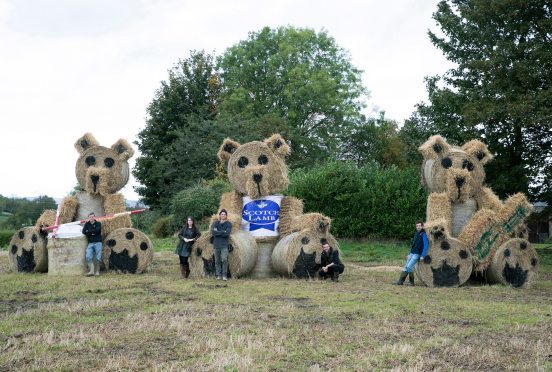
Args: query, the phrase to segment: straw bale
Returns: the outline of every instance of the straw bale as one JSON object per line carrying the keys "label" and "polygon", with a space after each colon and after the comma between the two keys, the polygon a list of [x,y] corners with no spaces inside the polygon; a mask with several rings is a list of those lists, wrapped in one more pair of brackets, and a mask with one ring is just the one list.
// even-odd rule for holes
{"label": "straw bale", "polygon": [[462,148],[465,152],[475,158],[483,165],[487,163],[488,161],[492,160],[493,156],[484,143],[478,140],[471,140],[463,145]]}
{"label": "straw bale", "polygon": [[529,288],[536,280],[538,272],[538,258],[536,252],[527,240],[518,238],[514,238],[509,240],[498,248],[486,273],[487,279],[492,283],[500,283],[518,288]]}
{"label": "straw bale", "polygon": [[291,149],[284,139],[280,134],[273,134],[272,136],[264,140],[265,144],[274,151],[274,153],[283,159],[291,153]]}
{"label": "straw bale", "polygon": [[87,237],[83,235],[69,238],[48,238],[47,248],[48,252],[48,276],[80,276],[87,272],[85,255],[88,242]]}
{"label": "straw bale", "polygon": [[153,246],[151,240],[141,231],[131,228],[121,228],[112,232],[105,238],[104,242],[102,259],[106,268],[120,272],[127,273],[142,273],[147,271],[153,260]]}
{"label": "straw bale", "polygon": [[515,228],[512,231],[508,236],[510,237],[508,238],[519,238],[523,239],[528,240],[529,232],[527,225],[524,223],[519,225]]}
{"label": "straw bale", "polygon": [[501,210],[503,206],[503,203],[498,197],[490,188],[486,187],[482,187],[480,192],[477,196],[477,203],[480,209],[487,209],[495,211]]}
{"label": "straw bale", "polygon": [[92,147],[97,146],[99,145],[98,141],[95,138],[91,133],[85,133],[82,137],[77,140],[74,145],[75,149],[80,153]]}
{"label": "straw bale", "polygon": [[321,240],[326,239],[333,248],[339,250],[339,245],[333,236],[330,233],[322,234],[312,230],[306,229],[286,236],[277,243],[272,254],[272,266],[275,272],[281,275],[302,278],[317,278],[317,273],[320,268],[322,248]]}
{"label": "straw bale", "polygon": [[323,234],[327,233],[330,229],[331,219],[319,213],[308,213],[302,215],[296,216],[292,221],[292,225],[291,227],[292,231],[301,231],[307,229],[315,230],[319,233]]}
{"label": "straw bale", "polygon": [[271,259],[274,247],[278,241],[278,237],[261,237],[259,238],[255,238],[257,245],[257,260],[252,271],[249,276],[253,278],[267,278],[275,276],[275,274],[272,269]]}
{"label": "straw bale", "polygon": [[[124,196],[118,192],[113,194],[107,195],[103,198],[103,205],[105,214],[112,214],[124,212],[126,209]],[[128,228],[132,227],[130,215],[122,215],[124,216],[119,216],[102,220],[102,236],[107,236],[111,232],[116,230],[120,228]]]}
{"label": "straw bale", "polygon": [[445,222],[444,226],[448,234],[452,231],[452,227],[451,223],[452,217],[452,210],[448,196],[444,193],[433,193],[429,195],[426,210],[427,222],[430,223],[435,220],[441,220]]}
{"label": "straw bale", "polygon": [[[246,276],[253,270],[257,261],[258,250],[256,241],[248,232],[241,230],[237,230],[232,233],[229,238],[229,245],[232,245],[233,249],[229,254],[228,259],[228,276],[234,278],[238,278]],[[214,258],[214,248],[210,242],[211,232],[206,232],[193,244],[192,253],[189,259],[190,269],[190,276],[193,278],[199,278],[215,275]]]}
{"label": "straw bale", "polygon": [[74,221],[77,214],[78,202],[76,196],[66,196],[62,201],[59,210],[60,210],[59,215],[59,223],[66,223]]}
{"label": "straw bale", "polygon": [[527,199],[527,197],[522,193],[516,193],[508,198],[504,203],[503,207],[498,213],[499,219],[505,223],[504,228],[505,232],[509,233],[515,229],[518,225],[523,224],[525,220],[532,212],[532,206]]}
{"label": "straw bale", "polygon": [[40,228],[44,227],[53,226],[55,223],[56,215],[56,211],[54,210],[44,210],[37,220],[35,224],[35,226]]}
{"label": "straw bale", "polygon": [[430,137],[427,141],[418,148],[418,150],[424,158],[436,158],[440,156],[443,152],[447,152],[449,150],[450,146],[442,136],[438,135],[435,135]]}
{"label": "straw bale", "polygon": [[294,197],[287,196],[282,199],[280,209],[280,213],[279,232],[281,237],[291,234],[293,232],[292,227],[292,223],[295,217],[302,215],[303,211],[303,201]]}
{"label": "straw bale", "polygon": [[[242,195],[235,191],[229,191],[231,192],[224,193],[221,197],[219,211],[226,208],[228,220],[232,223],[233,229],[237,230],[241,228],[242,215],[243,201]],[[218,220],[218,214],[214,214],[214,220],[212,217],[212,222]]]}
{"label": "straw bale", "polygon": [[48,269],[48,253],[46,248],[47,244],[46,236],[39,227],[33,226],[22,228],[15,233],[12,238],[9,245],[9,253],[8,253],[10,265],[14,272],[46,272]]}
{"label": "straw bale", "polygon": [[468,198],[465,202],[461,203],[454,203],[451,205],[452,209],[452,222],[451,220],[452,230],[451,234],[453,237],[457,237],[468,223],[476,212],[478,208],[476,200],[472,198]]}
{"label": "straw bale", "polygon": [[495,212],[487,209],[482,209],[477,212],[474,215],[459,235],[458,239],[462,241],[470,250],[476,261],[476,271],[480,271],[487,266],[490,256],[497,246],[495,243],[495,239],[499,239],[501,237],[492,235],[493,228],[498,225],[498,218]]}
{"label": "straw bale", "polygon": [[460,240],[453,238],[442,233],[441,229],[429,231],[433,236],[430,242],[429,250],[423,261],[419,261],[415,271],[420,280],[429,287],[456,287],[465,283],[469,278],[472,272],[472,256],[469,250]]}

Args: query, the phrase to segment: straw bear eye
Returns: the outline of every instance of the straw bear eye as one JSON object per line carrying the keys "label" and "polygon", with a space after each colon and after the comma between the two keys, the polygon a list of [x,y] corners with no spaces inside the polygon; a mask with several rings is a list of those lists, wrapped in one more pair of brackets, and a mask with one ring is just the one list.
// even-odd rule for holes
{"label": "straw bear eye", "polygon": [[95,164],[96,160],[94,156],[88,156],[85,160],[85,162],[87,166],[91,166]]}
{"label": "straw bear eye", "polygon": [[447,158],[443,158],[441,162],[441,165],[446,169],[450,168],[452,166],[452,162],[450,158],[446,157]]}
{"label": "straw bear eye", "polygon": [[238,162],[238,166],[241,168],[245,168],[248,164],[248,159],[245,157],[243,156],[239,158]]}
{"label": "straw bear eye", "polygon": [[109,168],[111,168],[114,164],[115,161],[111,158],[109,157],[104,160],[104,162],[105,166]]}
{"label": "straw bear eye", "polygon": [[268,159],[266,155],[262,154],[264,155],[260,155],[258,159],[258,162],[260,165],[264,165],[268,163]]}
{"label": "straw bear eye", "polygon": [[465,169],[466,169],[471,172],[471,170],[472,172],[474,168],[474,164],[467,160],[464,160],[462,164],[462,168]]}

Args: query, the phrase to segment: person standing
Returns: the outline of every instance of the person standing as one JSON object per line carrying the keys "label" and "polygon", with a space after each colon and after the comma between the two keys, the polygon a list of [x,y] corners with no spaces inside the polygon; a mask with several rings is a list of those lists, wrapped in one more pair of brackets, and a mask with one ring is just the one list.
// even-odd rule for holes
{"label": "person standing", "polygon": [[179,243],[176,249],[175,253],[179,256],[180,266],[181,278],[188,278],[190,273],[189,263],[188,260],[191,253],[192,246],[196,240],[200,237],[201,234],[196,226],[194,221],[192,217],[188,216],[186,222],[178,235],[179,239]]}
{"label": "person standing", "polygon": [[[88,238],[88,244],[86,250],[86,260],[88,265],[89,271],[85,276],[90,276],[94,275],[99,276],[100,265],[102,254],[102,244],[101,227],[101,223],[95,219],[95,215],[93,212],[88,215],[89,221],[86,222],[83,227],[82,232]],[[94,256],[96,259],[96,268],[94,268]]]}
{"label": "person standing", "polygon": [[227,211],[223,208],[219,213],[219,220],[215,221],[212,226],[211,231],[213,238],[213,242],[215,258],[215,272],[217,280],[227,280],[228,260],[229,249],[228,251],[229,238],[232,228],[232,224],[227,219]]}
{"label": "person standing", "polygon": [[339,251],[332,248],[325,238],[321,240],[323,250],[321,256],[321,263],[322,267],[319,271],[320,278],[324,280],[330,277],[333,282],[338,282],[338,278],[340,274],[342,274],[344,270],[344,266],[339,257]]}
{"label": "person standing", "polygon": [[407,257],[406,264],[402,272],[401,272],[399,280],[393,284],[399,285],[403,284],[407,276],[409,277],[409,284],[414,286],[414,275],[413,271],[414,267],[418,261],[424,259],[428,249],[428,240],[427,235],[424,229],[424,223],[421,221],[416,221],[416,231],[413,240],[412,240],[410,252]]}

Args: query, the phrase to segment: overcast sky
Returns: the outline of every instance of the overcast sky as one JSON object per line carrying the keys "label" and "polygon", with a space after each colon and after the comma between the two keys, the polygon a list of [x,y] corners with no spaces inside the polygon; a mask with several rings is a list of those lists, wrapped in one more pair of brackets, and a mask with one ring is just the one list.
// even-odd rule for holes
{"label": "overcast sky", "polygon": [[[364,85],[370,90],[369,107],[386,111],[387,117],[401,122],[411,114],[416,103],[426,99],[424,76],[442,73],[451,66],[428,40],[427,29],[438,30],[431,17],[438,1],[418,0],[261,1],[257,0],[240,1],[102,0],[0,0],[0,175],[0,194],[7,196],[65,196],[76,184],[74,167],[77,156],[72,143],[86,132],[91,131],[102,145],[109,146],[122,137],[132,143],[145,124],[146,107],[170,68],[181,58],[186,58],[190,49],[202,49],[220,54],[228,47],[247,37],[248,32],[283,25],[327,30],[340,46],[349,51],[354,65],[363,70]],[[126,198],[136,200],[138,196],[133,189],[137,182],[132,178],[122,191]]]}

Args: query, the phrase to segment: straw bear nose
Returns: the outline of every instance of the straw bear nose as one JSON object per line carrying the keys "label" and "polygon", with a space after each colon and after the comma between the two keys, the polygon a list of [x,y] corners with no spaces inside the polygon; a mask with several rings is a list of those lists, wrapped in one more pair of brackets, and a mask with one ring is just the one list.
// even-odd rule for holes
{"label": "straw bear nose", "polygon": [[462,187],[463,183],[464,185],[465,179],[462,177],[457,177],[456,176],[455,181],[457,187]]}
{"label": "straw bear nose", "polygon": [[95,175],[93,175],[92,174],[91,179],[94,185],[96,185],[99,180],[99,176]]}
{"label": "straw bear nose", "polygon": [[262,179],[262,175],[260,174],[255,174],[253,175],[253,179],[256,183],[260,183]]}

